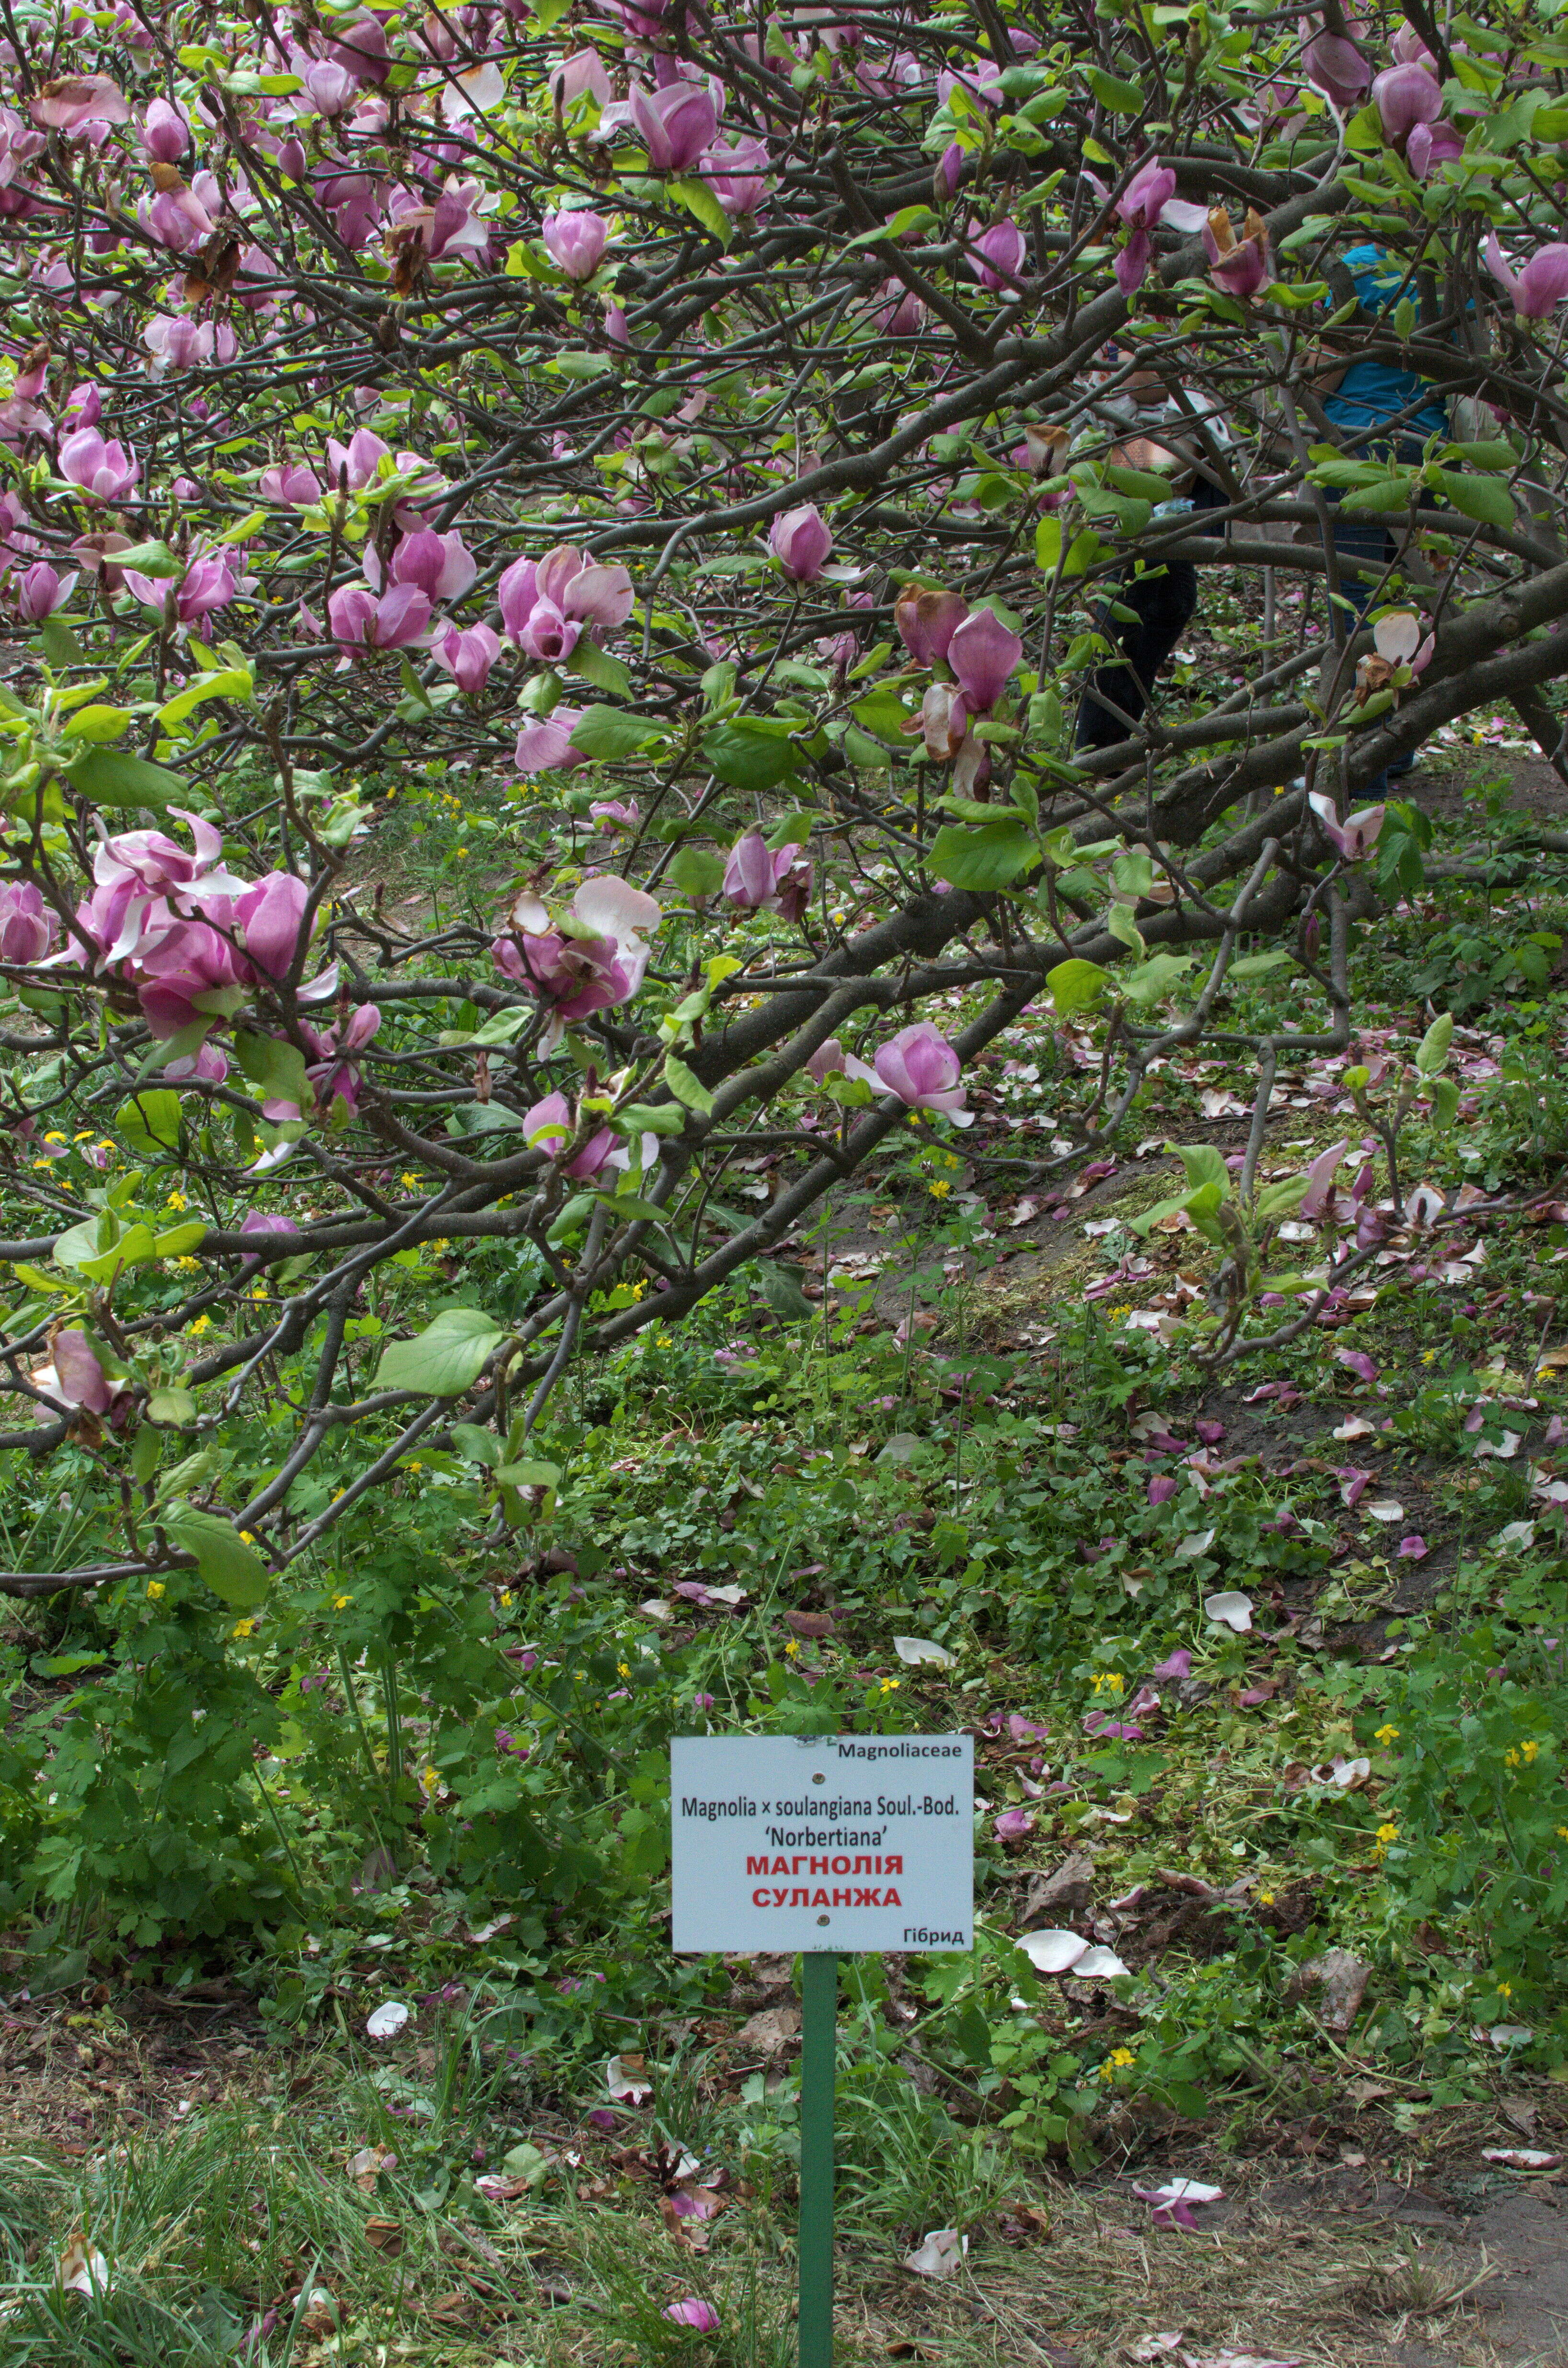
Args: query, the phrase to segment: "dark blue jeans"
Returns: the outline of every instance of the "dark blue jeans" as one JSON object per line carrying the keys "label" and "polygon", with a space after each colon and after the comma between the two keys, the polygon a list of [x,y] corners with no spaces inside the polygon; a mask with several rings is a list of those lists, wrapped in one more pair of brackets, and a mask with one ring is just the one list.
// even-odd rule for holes
{"label": "dark blue jeans", "polygon": [[[1157,677],[1167,662],[1198,608],[1198,573],[1191,562],[1174,560],[1141,577],[1129,571],[1116,588],[1115,606],[1133,611],[1132,620],[1115,619],[1108,603],[1097,619],[1099,632],[1118,649],[1118,660],[1099,666],[1079,701],[1074,745],[1082,751],[1118,746],[1129,737],[1129,727],[1095,696],[1097,691],[1130,717],[1142,718]],[[1221,488],[1199,475],[1193,484],[1193,532],[1220,533],[1223,529],[1206,522],[1201,513],[1225,507],[1226,497]]]}

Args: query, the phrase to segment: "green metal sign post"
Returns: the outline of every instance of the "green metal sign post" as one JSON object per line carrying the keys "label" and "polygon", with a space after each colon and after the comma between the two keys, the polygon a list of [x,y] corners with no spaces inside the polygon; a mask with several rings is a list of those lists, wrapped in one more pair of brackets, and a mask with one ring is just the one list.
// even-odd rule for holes
{"label": "green metal sign post", "polygon": [[973,1741],[969,1735],[775,1735],[675,1736],[671,1743],[671,1941],[676,1954],[801,1958],[801,2173],[798,2253],[798,2368],[833,2368],[834,2134],[838,1970],[843,1957],[896,1952],[968,1952],[972,1944]]}
{"label": "green metal sign post", "polygon": [[834,1953],[810,1952],[803,1955],[800,2200],[798,2253],[799,2297],[799,2368],[833,2368],[834,2216],[834,2130],[838,1957]]}

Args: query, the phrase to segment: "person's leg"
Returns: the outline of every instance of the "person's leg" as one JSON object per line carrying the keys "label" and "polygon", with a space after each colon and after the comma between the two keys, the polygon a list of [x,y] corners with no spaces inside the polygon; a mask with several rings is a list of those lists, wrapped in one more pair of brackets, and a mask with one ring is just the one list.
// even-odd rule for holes
{"label": "person's leg", "polygon": [[[1122,580],[1113,602],[1100,611],[1099,630],[1119,653],[1118,660],[1098,667],[1080,702],[1074,741],[1079,749],[1097,749],[1116,745],[1129,737],[1129,728],[1101,698],[1134,719],[1143,716],[1155,681],[1197,609],[1197,574],[1189,562],[1170,562],[1158,573]],[[1131,619],[1119,619],[1112,614],[1112,606],[1133,611]]]}

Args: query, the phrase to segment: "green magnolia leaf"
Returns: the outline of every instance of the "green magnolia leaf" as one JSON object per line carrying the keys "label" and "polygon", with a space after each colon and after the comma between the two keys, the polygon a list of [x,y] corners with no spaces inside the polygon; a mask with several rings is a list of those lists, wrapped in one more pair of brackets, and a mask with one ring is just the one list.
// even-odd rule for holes
{"label": "green magnolia leaf", "polygon": [[1176,956],[1161,951],[1123,975],[1119,983],[1121,991],[1129,1001],[1140,1004],[1151,1003],[1163,999],[1171,993],[1176,981],[1192,968],[1197,957],[1192,955]]}
{"label": "green magnolia leaf", "polygon": [[1445,1011],[1435,1019],[1426,1033],[1415,1055],[1415,1065],[1422,1077],[1433,1077],[1439,1074],[1447,1064],[1454,1027],[1452,1011]]}
{"label": "green magnolia leaf", "polygon": [[159,725],[165,729],[182,721],[199,706],[214,698],[249,700],[254,690],[254,678],[248,668],[226,667],[200,677],[169,700],[158,710],[156,719]]}
{"label": "green magnolia leaf", "polygon": [[144,1088],[119,1108],[114,1122],[121,1137],[135,1150],[151,1156],[177,1149],[181,1138],[180,1097],[169,1088]]}
{"label": "green magnolia leaf", "polygon": [[1451,506],[1465,517],[1506,529],[1515,525],[1516,507],[1506,488],[1494,479],[1436,467],[1430,473],[1434,484]]}
{"label": "green magnolia leaf", "polygon": [[616,1115],[614,1124],[631,1138],[646,1131],[661,1136],[677,1135],[685,1132],[685,1110],[676,1101],[658,1104],[635,1103],[624,1106]]}
{"label": "green magnolia leaf", "polygon": [[200,1577],[222,1601],[236,1611],[250,1611],[265,1601],[271,1582],[267,1565],[226,1519],[186,1505],[171,1508],[164,1516],[165,1526],[176,1544],[194,1555]]}
{"label": "green magnolia leaf", "polygon": [[63,616],[55,614],[46,619],[40,629],[39,638],[45,655],[51,666],[62,668],[84,663],[85,654],[76,633]]}
{"label": "green magnolia leaf", "polygon": [[1459,1084],[1453,1079],[1445,1076],[1435,1078],[1432,1083],[1430,1123],[1435,1130],[1445,1132],[1452,1125],[1459,1110],[1460,1096]]}
{"label": "green magnolia leaf", "polygon": [[744,791],[755,792],[775,788],[795,770],[798,753],[786,730],[765,730],[760,720],[749,722],[734,721],[719,725],[702,738],[702,753],[711,770],[723,781]]}
{"label": "green magnolia leaf", "polygon": [[377,1389],[407,1391],[429,1397],[460,1397],[472,1385],[504,1335],[504,1327],[481,1310],[452,1307],[444,1311],[415,1338],[392,1342],[383,1352],[376,1377]]}
{"label": "green magnolia leaf", "polygon": [[1456,461],[1469,469],[1490,473],[1512,470],[1519,457],[1511,445],[1502,441],[1453,442],[1444,449],[1444,461]]}
{"label": "green magnolia leaf", "polygon": [[694,899],[714,896],[722,889],[725,870],[725,860],[714,851],[688,846],[680,848],[670,862],[666,875],[674,886]]}
{"label": "green magnolia leaf", "polygon": [[1307,1190],[1310,1179],[1305,1174],[1271,1183],[1256,1194],[1256,1212],[1258,1218],[1267,1222],[1284,1215],[1298,1206]]}
{"label": "green magnolia leaf", "polygon": [[1145,101],[1143,92],[1135,85],[1096,66],[1086,69],[1085,77],[1096,98],[1112,114],[1137,115],[1143,111]]}
{"label": "green magnolia leaf", "polygon": [[665,1080],[678,1100],[687,1109],[703,1117],[711,1116],[714,1107],[714,1097],[691,1069],[673,1053],[668,1053],[664,1065]]}
{"label": "green magnolia leaf", "polygon": [[770,1312],[781,1322],[810,1321],[817,1312],[806,1295],[799,1279],[793,1270],[770,1260],[758,1261],[758,1271],[764,1300]]}
{"label": "green magnolia leaf", "polygon": [[1223,1156],[1215,1146],[1208,1144],[1182,1146],[1167,1143],[1165,1148],[1182,1162],[1190,1188],[1213,1186],[1221,1201],[1230,1199],[1233,1180]]}
{"label": "green magnolia leaf", "polygon": [[234,1048],[238,1067],[264,1103],[287,1103],[301,1113],[313,1102],[302,1053],[286,1042],[244,1030],[235,1030]]}
{"label": "green magnolia leaf", "polygon": [[198,1410],[196,1399],[190,1392],[181,1387],[171,1386],[152,1392],[147,1403],[147,1417],[152,1423],[176,1429],[187,1427],[196,1419]]}
{"label": "green magnolia leaf", "polygon": [[161,811],[173,796],[189,797],[191,785],[179,775],[161,766],[122,751],[94,746],[70,762],[66,776],[73,789],[94,805],[115,807],[146,807]]}
{"label": "green magnolia leaf", "polygon": [[1082,958],[1072,958],[1053,968],[1047,975],[1045,985],[1058,1016],[1068,1018],[1096,1001],[1108,983],[1109,973],[1101,967]]}
{"label": "green magnolia leaf", "polygon": [[176,555],[163,541],[154,539],[143,541],[115,554],[115,565],[120,568],[129,568],[153,579],[172,579],[182,576],[186,572],[187,563]]}
{"label": "green magnolia leaf", "polygon": [[157,1253],[156,1240],[148,1224],[138,1223],[129,1227],[113,1245],[98,1254],[82,1257],[74,1260],[76,1269],[93,1282],[108,1283],[128,1268],[149,1262]]}
{"label": "green magnolia leaf", "polygon": [[95,703],[80,709],[66,721],[62,736],[66,741],[79,740],[97,745],[109,743],[122,737],[134,720],[130,712],[106,704]]}
{"label": "green magnolia leaf", "polygon": [[682,177],[667,183],[669,193],[679,200],[701,225],[725,247],[729,245],[734,228],[711,188],[704,181],[692,177]]}
{"label": "green magnolia leaf", "polygon": [[153,1249],[159,1258],[183,1256],[198,1247],[205,1238],[210,1228],[204,1221],[191,1220],[156,1234],[153,1237]]}
{"label": "green magnolia leaf", "polygon": [[598,1191],[594,1197],[618,1223],[628,1223],[637,1221],[650,1222],[664,1226],[668,1225],[670,1215],[668,1209],[632,1193],[618,1194]]}
{"label": "green magnolia leaf", "polygon": [[493,1469],[501,1463],[505,1453],[502,1444],[494,1433],[475,1425],[460,1423],[452,1426],[450,1435],[454,1448],[468,1461],[477,1463]]}
{"label": "green magnolia leaf", "polygon": [[595,705],[585,710],[571,732],[572,745],[585,756],[597,760],[612,760],[633,755],[667,729],[658,721],[604,705]]}
{"label": "green magnolia leaf", "polygon": [[569,659],[563,661],[569,671],[585,680],[595,688],[622,698],[631,698],[634,687],[631,672],[621,661],[601,649],[591,636],[585,633],[581,636]]}
{"label": "green magnolia leaf", "polygon": [[1021,817],[999,820],[978,829],[947,825],[938,831],[926,860],[928,871],[956,888],[980,892],[999,890],[1041,861],[1038,839]]}

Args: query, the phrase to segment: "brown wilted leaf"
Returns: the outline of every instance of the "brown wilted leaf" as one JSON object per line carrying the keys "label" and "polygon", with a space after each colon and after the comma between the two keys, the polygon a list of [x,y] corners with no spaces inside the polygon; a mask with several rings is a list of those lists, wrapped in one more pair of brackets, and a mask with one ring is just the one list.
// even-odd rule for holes
{"label": "brown wilted leaf", "polygon": [[378,2250],[394,2259],[403,2249],[403,2234],[400,2225],[394,2220],[378,2216],[368,2219],[364,2225],[364,2233],[368,2242]]}
{"label": "brown wilted leaf", "polygon": [[803,1638],[823,1638],[832,1635],[835,1632],[836,1622],[831,1612],[815,1613],[789,1611],[784,1614],[785,1623],[795,1634]]}
{"label": "brown wilted leaf", "polygon": [[1335,1949],[1303,1964],[1290,1987],[1298,1993],[1315,1985],[1322,1989],[1320,2015],[1325,2030],[1341,2034],[1349,2032],[1360,2006],[1372,1967],[1347,1951]]}
{"label": "brown wilted leaf", "polygon": [[758,2050],[769,2055],[781,2052],[800,2032],[801,2022],[801,2010],[792,2007],[777,2007],[764,2009],[751,2016],[735,2035],[735,2044],[739,2048]]}

